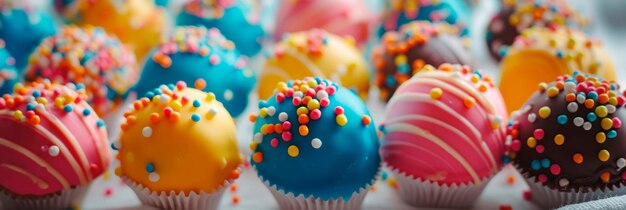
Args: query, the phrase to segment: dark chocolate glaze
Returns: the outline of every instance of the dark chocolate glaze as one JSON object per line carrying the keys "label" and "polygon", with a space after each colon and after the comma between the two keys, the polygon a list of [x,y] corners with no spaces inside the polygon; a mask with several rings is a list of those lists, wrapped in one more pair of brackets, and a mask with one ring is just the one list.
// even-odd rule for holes
{"label": "dark chocolate glaze", "polygon": [[[493,45],[500,42],[500,46],[509,46],[513,43],[515,39],[519,34],[517,28],[511,24],[509,20],[510,16],[514,13],[514,9],[511,7],[504,7],[497,14],[493,16],[488,25],[486,38],[487,48],[490,54],[494,59],[499,60],[503,59],[500,53],[500,47],[494,47]],[[496,32],[492,30],[493,25],[497,22],[501,22],[502,26],[501,30]]]}
{"label": "dark chocolate glaze", "polygon": [[[610,128],[617,132],[617,136],[611,139],[607,137],[605,143],[598,143],[595,136],[599,132],[608,132],[601,127],[601,117],[597,117],[590,130],[585,130],[582,126],[578,127],[573,124],[574,117],[581,117],[588,123],[587,114],[600,105],[596,102],[593,108],[589,109],[575,101],[579,106],[576,112],[570,113],[567,108],[566,94],[562,91],[557,97],[549,98],[545,91],[534,93],[524,106],[531,106],[530,110],[512,120],[519,122],[518,137],[521,143],[521,147],[513,161],[525,178],[534,177],[536,182],[541,174],[548,176],[544,184],[552,189],[563,191],[577,190],[585,192],[598,189],[611,189],[621,186],[625,181],[623,177],[624,169],[618,169],[617,160],[626,157],[626,130],[623,126],[619,128]],[[542,140],[537,140],[537,145],[542,145],[545,149],[544,153],[539,153],[533,148],[527,147],[527,139],[533,136],[534,129],[543,129],[545,134]],[[540,171],[532,169],[532,160],[547,159],[553,164],[558,164],[561,172],[557,175],[552,174],[549,168],[541,167]],[[626,109],[622,106],[618,106],[615,112],[606,116],[610,119],[616,117],[623,121],[626,120]],[[551,113],[548,118],[543,119],[538,115],[538,110],[545,106],[550,107]],[[604,162],[600,160],[598,155],[601,150],[607,150],[611,156]],[[565,138],[563,145],[557,145],[553,139],[558,134],[562,134]],[[573,157],[577,152],[583,155],[583,162],[579,164],[574,162]],[[568,117],[567,123],[562,125],[557,122],[558,115],[564,115]],[[603,172],[609,172],[611,176],[608,182],[604,183],[600,177]],[[563,178],[569,180],[569,185],[563,187],[559,185],[559,180]],[[537,114],[537,118],[534,123],[529,122],[528,115],[532,113]]]}

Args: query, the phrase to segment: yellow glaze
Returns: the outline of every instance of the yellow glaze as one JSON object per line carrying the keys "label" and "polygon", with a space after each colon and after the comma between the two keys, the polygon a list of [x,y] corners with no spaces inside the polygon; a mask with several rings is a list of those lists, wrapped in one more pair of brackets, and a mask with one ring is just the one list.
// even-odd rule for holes
{"label": "yellow glaze", "polygon": [[[278,82],[314,76],[320,77],[331,80],[345,87],[356,90],[359,96],[365,100],[369,90],[369,72],[367,68],[366,63],[361,53],[356,47],[353,40],[339,37],[322,30],[314,29],[313,30],[286,35],[284,39],[277,44],[274,52],[267,61],[259,76],[259,98],[263,100],[270,98]],[[311,43],[321,43],[320,45],[310,44]]]}
{"label": "yellow glaze", "polygon": [[[164,95],[156,96],[151,102],[147,99],[135,103],[135,110],[125,113],[126,121],[122,125],[122,132],[120,137],[118,158],[121,164],[116,171],[118,176],[126,177],[156,192],[201,192],[212,193],[222,188],[224,183],[238,177],[239,173],[238,168],[242,162],[242,157],[239,152],[236,137],[234,121],[221,103],[214,99],[214,95],[191,88],[184,88],[176,92],[180,98],[165,103],[161,99]],[[151,163],[157,176],[150,174],[146,166]],[[200,116],[200,120],[196,123],[191,119],[194,112]],[[174,110],[169,117],[165,116],[167,106]],[[194,99],[201,103],[198,108],[194,108]],[[181,114],[177,120],[170,117],[176,113]],[[181,99],[183,96],[188,98],[188,102],[184,103]],[[158,121],[153,117],[156,112],[159,116]],[[151,128],[151,132],[144,131],[146,127]]]}
{"label": "yellow glaze", "polygon": [[155,6],[152,0],[125,0],[121,1],[111,0],[99,0],[95,1],[89,0],[76,0],[78,1],[65,10],[64,15],[70,22],[81,26],[88,25],[93,25],[103,27],[109,34],[114,34],[124,43],[133,49],[138,59],[144,59],[144,56],[155,46],[160,43],[169,24],[169,21],[166,12],[162,8]]}
{"label": "yellow glaze", "polygon": [[509,112],[520,109],[525,102],[537,89],[538,85],[542,82],[548,83],[555,80],[559,75],[571,74],[575,71],[581,71],[585,73],[595,74],[606,80],[611,81],[616,79],[616,73],[612,62],[600,43],[590,39],[580,32],[562,28],[553,29],[543,28],[532,28],[524,31],[511,47],[501,63],[501,72],[500,89]]}

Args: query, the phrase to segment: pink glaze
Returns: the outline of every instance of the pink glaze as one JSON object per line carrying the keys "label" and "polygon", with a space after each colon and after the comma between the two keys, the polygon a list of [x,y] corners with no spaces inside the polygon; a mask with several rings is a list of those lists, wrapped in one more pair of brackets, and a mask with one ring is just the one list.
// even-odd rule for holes
{"label": "pink glaze", "polygon": [[369,34],[369,29],[376,19],[376,15],[368,9],[362,0],[282,0],[278,12],[274,38],[276,41],[280,40],[285,33],[291,33],[309,30],[315,28],[324,29],[334,34],[353,37],[360,44],[366,42]]}
{"label": "pink glaze", "polygon": [[[504,153],[506,110],[499,91],[492,84],[489,79],[481,78],[475,83],[470,80],[474,72],[465,67],[444,64],[441,68],[446,70],[423,70],[401,85],[389,102],[385,112],[385,117],[382,123],[384,139],[381,149],[383,160],[392,168],[415,178],[420,178],[437,182],[443,184],[459,184],[478,183],[498,172],[502,163],[501,159]],[[439,98],[431,96],[431,91],[435,88],[441,89],[441,94]],[[474,97],[475,105],[467,107],[463,101]],[[485,92],[479,92],[479,85],[483,85],[487,88]]]}
{"label": "pink glaze", "polygon": [[[97,115],[86,102],[84,93],[80,95],[68,87],[46,83],[49,88],[45,89],[43,84],[37,84],[32,87],[18,88],[16,92],[21,93],[11,96],[7,95],[0,99],[0,159],[0,186],[18,195],[45,195],[87,184],[104,172],[108,168],[110,161],[106,131]],[[31,99],[33,104],[39,104],[33,113],[27,114],[27,105]],[[41,97],[34,99],[33,94],[34,89],[41,92]],[[65,98],[66,102],[56,105],[55,98]],[[65,105],[70,105],[73,109],[69,112],[64,111]],[[22,116],[15,117],[17,111],[22,112]],[[22,103],[17,103],[19,97],[24,99]],[[40,119],[38,123],[32,119],[36,117]],[[88,116],[82,111],[89,109]],[[77,103],[76,97],[82,97]]]}

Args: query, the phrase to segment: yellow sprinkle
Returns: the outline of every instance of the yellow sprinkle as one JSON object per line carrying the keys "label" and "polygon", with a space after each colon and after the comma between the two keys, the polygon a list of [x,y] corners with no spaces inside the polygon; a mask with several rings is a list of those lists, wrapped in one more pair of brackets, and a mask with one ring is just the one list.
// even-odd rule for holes
{"label": "yellow sprinkle", "polygon": [[527,140],[527,146],[530,148],[535,148],[535,147],[537,143],[536,139],[533,137],[529,137]]}
{"label": "yellow sprinkle", "polygon": [[305,84],[306,85],[301,85],[300,87],[300,91],[304,92],[303,93],[310,88],[309,86]]}
{"label": "yellow sprinkle", "polygon": [[207,92],[206,101],[208,102],[212,102],[215,98],[215,94],[211,92],[209,92],[208,94]]}
{"label": "yellow sprinkle", "polygon": [[[617,93],[614,91],[608,91],[608,96],[611,97],[617,97]],[[617,100],[616,98],[615,100]]]}
{"label": "yellow sprinkle", "polygon": [[441,89],[439,88],[433,88],[432,90],[431,88],[430,94],[431,98],[436,100],[440,99],[443,93]]}
{"label": "yellow sprinkle", "polygon": [[611,119],[607,118],[603,118],[601,122],[601,126],[604,130],[608,130],[612,128],[613,127],[613,123]]}
{"label": "yellow sprinkle", "polygon": [[182,105],[180,101],[174,100],[173,99],[170,103],[170,107],[175,111],[180,111],[182,109]]}
{"label": "yellow sprinkle", "polygon": [[288,152],[289,156],[293,157],[297,157],[299,154],[299,148],[297,146],[293,145],[292,145],[288,147]]}
{"label": "yellow sprinkle", "polygon": [[257,149],[258,145],[256,142],[251,142],[253,143],[250,143],[249,147],[251,151],[253,151]]}
{"label": "yellow sprinkle", "polygon": [[47,105],[48,103],[47,99],[42,97],[38,97],[36,101],[41,104],[43,105]]}
{"label": "yellow sprinkle", "polygon": [[555,87],[550,87],[547,91],[547,95],[551,98],[552,98],[558,95],[559,93],[559,89]]}
{"label": "yellow sprinkle", "polygon": [[18,120],[22,119],[23,115],[24,114],[20,111],[18,110],[14,112],[14,117],[17,121]]}
{"label": "yellow sprinkle", "polygon": [[595,138],[598,143],[602,143],[605,142],[606,138],[606,134],[604,132],[600,132],[596,134]]}
{"label": "yellow sprinkle", "polygon": [[606,150],[602,150],[598,153],[598,157],[600,161],[605,162],[609,159],[610,155],[610,153]]}
{"label": "yellow sprinkle", "polygon": [[313,99],[307,104],[307,108],[310,110],[318,109],[320,106],[320,104],[318,100],[317,99]]}
{"label": "yellow sprinkle", "polygon": [[472,83],[476,83],[479,82],[479,78],[480,79],[478,75],[474,74],[473,76],[472,74],[471,81]]}
{"label": "yellow sprinkle", "polygon": [[538,89],[541,91],[543,91],[547,89],[547,84],[543,82],[538,85]]}
{"label": "yellow sprinkle", "polygon": [[152,103],[156,104],[160,103],[160,100],[161,96],[159,95],[157,95],[153,97],[152,102]]}
{"label": "yellow sprinkle", "polygon": [[562,134],[558,134],[554,137],[554,141],[556,145],[562,145],[564,143],[565,139],[565,138]]}
{"label": "yellow sprinkle", "polygon": [[309,113],[309,109],[306,108],[308,107],[299,107],[297,110],[297,115],[299,116],[303,114],[305,114],[305,115]]}
{"label": "yellow sprinkle", "polygon": [[259,116],[262,118],[264,118],[268,115],[268,111],[267,108],[261,108],[259,112]]}
{"label": "yellow sprinkle", "polygon": [[551,113],[551,109],[547,106],[545,106],[540,108],[538,114],[539,112],[539,116],[543,119],[545,119],[549,117]]}
{"label": "yellow sprinkle", "polygon": [[[618,102],[617,97],[613,96],[609,98],[609,103],[614,106],[617,106],[618,104]],[[614,94],[616,93],[610,92],[609,93],[609,94],[613,93]]]}
{"label": "yellow sprinkle", "polygon": [[403,54],[399,54],[399,55],[395,57],[394,61],[397,66],[404,64],[408,63],[407,62],[407,58],[406,55]]}
{"label": "yellow sprinkle", "polygon": [[348,121],[345,115],[343,114],[339,114],[341,115],[337,115],[336,119],[336,123],[341,126],[345,126],[343,125],[347,124]]}
{"label": "yellow sprinkle", "polygon": [[62,97],[59,97],[55,98],[55,106],[58,107],[62,107],[64,104],[64,98]]}
{"label": "yellow sprinkle", "polygon": [[606,107],[604,106],[598,106],[597,108],[596,106],[595,112],[598,117],[606,117],[608,113],[608,111]]}
{"label": "yellow sprinkle", "polygon": [[308,80],[307,83],[308,86],[311,87],[316,87],[317,85],[317,81],[315,80]]}

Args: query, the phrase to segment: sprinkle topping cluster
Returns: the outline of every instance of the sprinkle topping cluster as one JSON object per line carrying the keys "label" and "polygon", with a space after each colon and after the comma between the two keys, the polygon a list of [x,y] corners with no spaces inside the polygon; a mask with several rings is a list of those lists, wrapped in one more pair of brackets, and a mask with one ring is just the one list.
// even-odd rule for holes
{"label": "sprinkle topping cluster", "polygon": [[510,24],[519,28],[527,28],[539,25],[549,27],[553,27],[557,25],[567,25],[569,21],[577,24],[583,26],[587,24],[588,20],[578,13],[572,8],[569,5],[566,1],[556,0],[504,0],[504,6],[514,8],[514,13],[509,17],[508,21]]}
{"label": "sprinkle topping cluster", "polygon": [[521,168],[523,172],[532,177],[536,177],[538,181],[553,187],[563,189],[575,189],[579,187],[618,186],[626,180],[626,174],[623,169],[626,165],[623,142],[619,136],[625,135],[621,125],[625,116],[622,108],[626,99],[619,91],[619,85],[577,72],[571,76],[561,76],[554,82],[549,84],[541,83],[538,88],[540,94],[532,97],[522,109],[515,114],[507,129],[507,149],[505,161],[511,160]]}
{"label": "sprinkle topping cluster", "polygon": [[[161,43],[156,53],[152,56],[152,60],[160,65],[164,68],[169,68],[173,62],[169,55],[180,53],[192,53],[204,56],[209,56],[209,62],[213,65],[217,65],[223,62],[221,57],[218,53],[213,51],[224,49],[230,51],[235,50],[235,44],[224,37],[217,28],[207,29],[203,27],[177,27],[174,33],[168,40]],[[245,60],[239,57],[235,65],[235,69],[243,69],[245,66]]]}
{"label": "sprinkle topping cluster", "polygon": [[72,82],[85,84],[85,89],[94,108],[100,113],[107,109],[103,107],[108,102],[107,89],[102,87],[108,87],[114,91],[114,95],[120,96],[135,82],[137,77],[136,62],[134,54],[123,46],[121,42],[114,37],[108,35],[103,29],[95,27],[87,27],[81,28],[74,26],[68,26],[56,35],[46,38],[33,53],[30,58],[28,67],[25,69],[27,80],[35,80],[40,77],[49,78],[57,82],[64,83]]}
{"label": "sprinkle topping cluster", "polygon": [[[305,42],[298,42],[293,36],[289,34],[285,35],[281,41],[288,43],[288,47],[292,47],[296,49],[300,52],[302,52],[311,57],[321,57],[324,52],[324,48],[328,43],[329,38],[328,34],[325,30],[319,29],[313,29],[306,32],[306,38]],[[274,48],[274,56],[279,59],[283,57],[286,49],[280,47]],[[346,42],[351,44],[351,46],[354,46],[354,42]]]}
{"label": "sprinkle topping cluster", "polygon": [[[258,150],[258,145],[264,143],[264,136],[270,136],[272,137],[269,143],[272,148],[277,148],[279,144],[289,144],[287,151],[285,151],[289,156],[295,158],[299,156],[301,143],[292,141],[294,136],[297,135],[310,139],[310,146],[315,149],[320,149],[323,145],[324,140],[315,137],[315,132],[310,132],[308,125],[314,121],[322,120],[322,110],[328,108],[334,95],[339,87],[330,81],[317,78],[308,77],[303,80],[295,80],[279,83],[274,95],[276,102],[280,104],[287,103],[295,107],[293,113],[284,112],[271,105],[266,101],[261,101],[259,104],[260,109],[258,113],[250,116],[250,122],[256,122],[257,117],[264,118],[268,118],[277,117],[280,123],[273,124],[266,124],[262,125],[259,131],[255,131],[253,141],[250,145],[250,149],[254,152],[252,158],[254,162],[259,163],[263,161],[263,152]],[[335,117],[334,121],[338,126],[342,127],[351,122],[344,113],[344,107],[340,106],[330,107],[334,112]],[[372,122],[370,116],[364,115],[359,121],[364,125],[368,125]]]}
{"label": "sprinkle topping cluster", "polygon": [[[13,117],[17,120],[34,126],[40,124],[42,120],[41,114],[50,112],[53,110],[58,110],[65,114],[69,114],[73,112],[81,113],[85,117],[91,115],[93,112],[90,107],[81,103],[87,98],[83,84],[77,84],[69,83],[65,86],[50,82],[48,79],[41,82],[34,82],[25,86],[20,83],[16,84],[14,88],[15,94],[11,95],[7,94],[3,95],[0,99],[0,110],[8,110],[13,112]],[[102,128],[105,126],[104,120],[98,119],[93,127]],[[58,155],[58,148],[49,148],[50,155],[54,156]],[[25,106],[25,110],[22,110],[21,106]]]}

